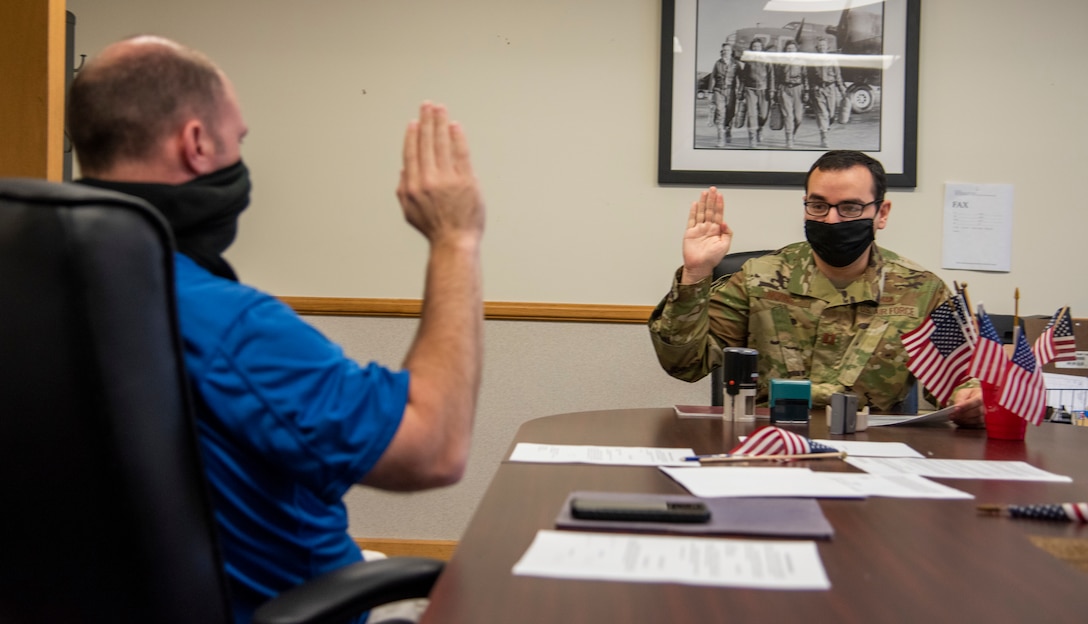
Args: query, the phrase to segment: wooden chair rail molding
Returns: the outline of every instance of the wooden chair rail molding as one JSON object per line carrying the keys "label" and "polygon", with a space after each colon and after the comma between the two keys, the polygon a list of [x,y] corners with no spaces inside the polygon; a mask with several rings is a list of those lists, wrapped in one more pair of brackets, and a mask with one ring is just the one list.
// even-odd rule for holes
{"label": "wooden chair rail molding", "polygon": [[[489,320],[502,320],[646,324],[654,306],[583,304],[497,302],[484,302],[484,317]],[[278,297],[301,315],[395,317],[418,317],[421,310],[421,300],[410,299],[329,298],[325,297]]]}
{"label": "wooden chair rail molding", "polygon": [[377,551],[385,554],[390,557],[399,556],[427,557],[447,561],[451,559],[459,542],[451,540],[419,540],[380,538],[354,538],[355,543],[362,549]]}

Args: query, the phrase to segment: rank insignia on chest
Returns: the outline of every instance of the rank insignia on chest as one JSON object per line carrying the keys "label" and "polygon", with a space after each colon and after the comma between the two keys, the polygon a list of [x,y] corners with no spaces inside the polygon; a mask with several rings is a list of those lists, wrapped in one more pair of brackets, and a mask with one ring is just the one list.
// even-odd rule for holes
{"label": "rank insignia on chest", "polygon": [[826,345],[834,345],[837,339],[837,335],[833,333],[824,333],[821,338],[821,342]]}

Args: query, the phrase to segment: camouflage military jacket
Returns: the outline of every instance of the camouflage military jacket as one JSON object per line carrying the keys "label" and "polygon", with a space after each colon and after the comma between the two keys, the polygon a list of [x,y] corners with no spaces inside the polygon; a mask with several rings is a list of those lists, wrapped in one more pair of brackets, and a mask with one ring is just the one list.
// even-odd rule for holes
{"label": "camouflage military jacket", "polygon": [[757,401],[766,404],[770,378],[808,378],[812,383],[813,406],[821,407],[829,403],[831,393],[847,391],[857,393],[860,404],[887,411],[901,401],[915,380],[906,367],[907,355],[899,337],[920,324],[951,294],[938,277],[896,253],[874,246],[866,274],[843,289],[838,289],[817,269],[809,243],[799,242],[744,264],[739,272],[710,284],[710,278],[694,285],[680,285],[678,270],[671,291],[652,313],[649,325],[657,357],[669,375],[689,381],[699,380],[721,364],[723,346],[747,346],[758,350],[759,387]]}

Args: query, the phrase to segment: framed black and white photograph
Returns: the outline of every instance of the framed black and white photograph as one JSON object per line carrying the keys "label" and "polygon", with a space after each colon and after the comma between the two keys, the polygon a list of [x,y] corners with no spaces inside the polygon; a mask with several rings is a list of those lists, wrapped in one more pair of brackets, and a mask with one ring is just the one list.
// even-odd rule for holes
{"label": "framed black and white photograph", "polygon": [[811,162],[828,149],[852,149],[866,152],[884,163],[890,187],[916,186],[919,0],[663,0],[662,15],[659,151],[659,184],[801,186]]}

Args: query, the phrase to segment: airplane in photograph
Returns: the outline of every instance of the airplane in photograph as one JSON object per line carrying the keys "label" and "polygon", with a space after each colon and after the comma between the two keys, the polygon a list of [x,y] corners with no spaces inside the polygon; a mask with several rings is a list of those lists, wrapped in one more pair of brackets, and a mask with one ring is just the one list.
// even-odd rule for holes
{"label": "airplane in photograph", "polygon": [[[828,52],[855,55],[881,55],[883,46],[883,31],[882,14],[874,12],[844,9],[837,24],[833,25],[810,23],[805,20],[789,22],[782,27],[758,26],[741,28],[730,34],[722,41],[733,44],[734,53],[739,59],[754,39],[762,40],[764,51],[783,51],[787,42],[795,41],[801,53],[815,53],[817,39],[824,38],[828,43]],[[863,113],[872,109],[876,102],[876,96],[881,84],[882,70],[874,67],[853,67],[843,64],[841,70],[854,113]],[[703,99],[709,86],[709,72],[698,77],[698,98]]]}

